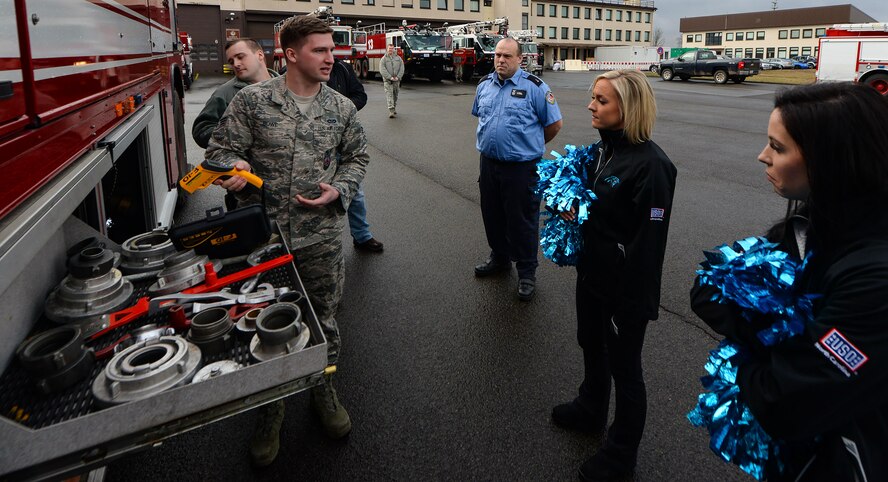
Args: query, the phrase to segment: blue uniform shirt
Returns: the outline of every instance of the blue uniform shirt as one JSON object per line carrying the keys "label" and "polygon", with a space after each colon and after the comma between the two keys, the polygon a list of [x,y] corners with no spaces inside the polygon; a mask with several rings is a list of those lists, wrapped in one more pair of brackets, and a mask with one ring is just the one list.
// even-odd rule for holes
{"label": "blue uniform shirt", "polygon": [[536,161],[543,156],[545,149],[544,128],[562,119],[562,117],[554,96],[547,84],[523,70],[519,69],[513,76],[501,82],[495,72],[486,77],[479,83],[471,114],[479,118],[476,147],[483,156],[505,161]]}

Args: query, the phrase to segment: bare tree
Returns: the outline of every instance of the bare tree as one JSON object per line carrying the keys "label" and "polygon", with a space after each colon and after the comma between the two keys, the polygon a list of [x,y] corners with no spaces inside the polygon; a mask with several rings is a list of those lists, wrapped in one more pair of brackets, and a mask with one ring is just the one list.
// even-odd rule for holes
{"label": "bare tree", "polygon": [[664,35],[662,29],[658,27],[656,27],[653,32],[652,41],[652,46],[663,46],[665,42]]}

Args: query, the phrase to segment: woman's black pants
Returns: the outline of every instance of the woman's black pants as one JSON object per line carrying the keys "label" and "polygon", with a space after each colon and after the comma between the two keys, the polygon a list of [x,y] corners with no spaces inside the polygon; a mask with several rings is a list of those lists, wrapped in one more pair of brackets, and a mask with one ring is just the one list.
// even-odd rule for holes
{"label": "woman's black pants", "polygon": [[576,299],[578,324],[577,337],[584,356],[585,377],[579,389],[578,401],[601,427],[606,426],[612,378],[615,386],[615,413],[614,420],[609,429],[606,447],[608,453],[619,456],[622,461],[634,467],[638,448],[643,433],[646,416],[646,392],[642,369],[641,354],[648,320],[628,320],[615,316],[615,306],[612,298],[590,292],[578,282]]}

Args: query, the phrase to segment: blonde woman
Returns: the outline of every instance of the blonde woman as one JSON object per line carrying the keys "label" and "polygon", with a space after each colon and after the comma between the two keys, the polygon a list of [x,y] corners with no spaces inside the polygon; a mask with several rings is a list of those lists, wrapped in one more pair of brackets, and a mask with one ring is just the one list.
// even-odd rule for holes
{"label": "blonde woman", "polygon": [[[605,73],[596,79],[588,108],[592,114],[592,126],[598,130],[601,139],[596,162],[587,170],[588,186],[598,198],[591,204],[588,219],[582,225],[583,245],[577,266],[578,277],[576,286],[577,336],[584,358],[585,377],[574,400],[554,407],[552,417],[555,424],[570,429],[607,436],[600,449],[580,467],[580,480],[609,480],[625,478],[633,473],[646,415],[646,394],[641,365],[641,351],[648,322],[658,318],[661,277],[677,170],[666,154],[650,139],[656,116],[656,105],[652,90],[645,76],[638,71],[620,70]],[[610,428],[606,430],[612,378],[616,384],[615,416]],[[572,209],[560,215],[568,222],[576,219]]]}

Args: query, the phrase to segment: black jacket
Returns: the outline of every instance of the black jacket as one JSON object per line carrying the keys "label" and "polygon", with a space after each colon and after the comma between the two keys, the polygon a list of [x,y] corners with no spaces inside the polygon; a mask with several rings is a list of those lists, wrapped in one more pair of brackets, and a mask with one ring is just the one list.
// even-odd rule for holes
{"label": "black jacket", "polygon": [[367,96],[363,86],[355,74],[352,66],[349,64],[337,59],[334,63],[327,85],[351,100],[359,111],[367,104]]}
{"label": "black jacket", "polygon": [[652,141],[634,144],[628,142],[621,131],[607,131],[601,130],[602,148],[599,153],[597,165],[589,167],[589,187],[599,199],[591,203],[589,217],[582,225],[583,245],[577,265],[579,284],[592,294],[616,303],[615,316],[631,320],[654,320],[658,318],[661,278],[677,170],[666,154]]}
{"label": "black jacket", "polygon": [[[773,347],[762,347],[754,333],[768,324],[762,319],[754,328],[740,318],[736,306],[711,302],[712,288],[700,288],[699,279],[691,293],[692,309],[714,330],[751,349],[754,358],[739,368],[737,380],[741,397],[770,436],[787,442],[783,450],[788,469],[781,475],[769,467],[769,480],[888,480],[888,218],[881,208],[886,199],[869,201],[857,213],[871,213],[862,218],[848,218],[839,243],[832,252],[818,251],[816,238],[808,240],[813,256],[800,283],[803,292],[822,295],[814,304],[814,320],[807,325],[803,334],[786,340]],[[791,229],[781,245],[789,254],[799,257]]]}
{"label": "black jacket", "polygon": [[[206,149],[213,132],[218,125],[223,115],[229,104],[234,97],[241,89],[249,84],[235,77],[230,80],[216,89],[206,103],[202,110],[195,119],[192,129],[192,135],[196,143],[201,147]],[[267,69],[269,75],[273,78],[278,76],[278,73],[270,69]]]}

